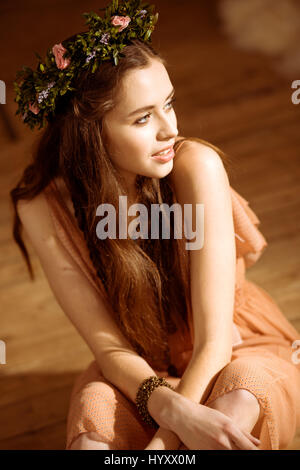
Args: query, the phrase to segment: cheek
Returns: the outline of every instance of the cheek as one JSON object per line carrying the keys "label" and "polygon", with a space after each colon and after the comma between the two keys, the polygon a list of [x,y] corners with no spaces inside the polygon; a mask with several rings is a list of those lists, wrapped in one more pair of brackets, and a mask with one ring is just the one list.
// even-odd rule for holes
{"label": "cheek", "polygon": [[153,141],[155,141],[155,134],[152,129],[151,131],[149,126],[139,128],[132,132],[130,138],[127,143],[126,149],[129,155],[131,155],[137,161],[141,160],[152,151],[153,145]]}
{"label": "cheek", "polygon": [[149,123],[136,127],[134,127],[132,133],[131,131],[132,141],[132,146],[137,149],[137,152],[141,147],[145,147],[148,143],[148,145],[151,145],[153,141],[153,138],[155,138],[155,131],[154,126],[153,126]]}
{"label": "cheek", "polygon": [[122,146],[118,147],[117,152],[112,159],[118,167],[135,172],[142,171],[149,162],[147,158],[151,152],[151,149],[148,149],[144,139],[135,139],[134,146],[131,142],[131,146],[128,142]]}

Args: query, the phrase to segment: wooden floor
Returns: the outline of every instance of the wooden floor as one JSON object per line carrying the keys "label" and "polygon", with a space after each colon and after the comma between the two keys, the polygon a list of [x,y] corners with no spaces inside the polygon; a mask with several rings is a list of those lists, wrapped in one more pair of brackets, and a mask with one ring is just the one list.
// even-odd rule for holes
{"label": "wooden floor", "polygon": [[[276,72],[271,59],[257,53],[238,50],[221,30],[215,2],[158,0],[154,3],[161,14],[152,44],[163,52],[169,63],[169,74],[177,92],[176,110],[180,135],[201,137],[217,145],[231,156],[234,165],[229,174],[231,186],[247,199],[261,221],[260,228],[269,244],[261,259],[246,273],[249,279],[256,282],[270,293],[292,324],[300,331],[300,136],[299,129],[300,107],[291,103],[291,81],[300,77],[284,77]],[[85,29],[81,13],[98,9],[107,3],[99,0],[82,1],[68,0],[28,0],[7,2],[0,5],[0,44],[5,53],[0,59],[2,79],[7,84],[7,104],[1,108],[11,122],[11,128],[7,127],[4,120],[0,121],[1,168],[0,193],[0,241],[1,255],[0,288],[1,314],[0,339],[6,342],[6,364],[0,366],[0,449],[65,449],[66,420],[71,389],[75,378],[93,358],[92,353],[59,307],[49,287],[35,253],[25,236],[36,274],[36,282],[31,282],[19,250],[12,238],[12,210],[7,193],[16,183],[30,156],[31,147],[37,136],[24,126],[14,114],[16,110],[12,85],[16,71],[26,64],[32,67],[35,63],[34,50],[44,55],[47,48],[74,33]],[[289,448],[300,450],[300,431]]]}

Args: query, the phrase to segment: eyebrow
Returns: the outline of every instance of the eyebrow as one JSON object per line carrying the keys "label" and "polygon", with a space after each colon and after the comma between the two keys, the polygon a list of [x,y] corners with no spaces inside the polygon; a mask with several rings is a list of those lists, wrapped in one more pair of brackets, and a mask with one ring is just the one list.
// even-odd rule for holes
{"label": "eyebrow", "polygon": [[[130,117],[138,113],[140,113],[154,108],[156,106],[150,105],[138,109],[132,112],[127,116]],[[165,101],[166,101],[174,95],[175,91],[174,87],[173,89],[166,99]]]}

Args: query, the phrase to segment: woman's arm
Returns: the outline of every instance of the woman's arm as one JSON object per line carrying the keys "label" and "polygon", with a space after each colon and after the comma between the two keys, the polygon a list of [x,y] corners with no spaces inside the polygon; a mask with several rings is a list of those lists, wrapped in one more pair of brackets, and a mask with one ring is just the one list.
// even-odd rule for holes
{"label": "woman's arm", "polygon": [[[176,392],[197,403],[203,403],[209,394],[217,375],[231,361],[232,347],[232,334],[235,288],[236,253],[230,189],[228,178],[221,159],[213,149],[197,142],[185,142],[178,153],[171,176],[174,186],[178,203],[184,208],[184,204],[193,204],[193,224],[189,224],[195,230],[195,204],[204,204],[204,243],[202,248],[198,250],[190,250],[191,288],[191,299],[193,316],[194,336],[193,355],[177,387]],[[180,440],[173,437],[170,430],[175,430],[182,424],[176,418],[176,411],[173,406],[173,412],[168,423],[169,432],[160,428],[146,449],[166,449],[169,442],[179,447]],[[148,401],[148,408],[153,418],[160,422],[159,402],[153,392]],[[182,403],[178,399],[177,404],[178,415]],[[184,417],[184,412],[179,414]]]}
{"label": "woman's arm", "polygon": [[[176,434],[177,430],[181,428],[185,415],[184,411],[185,403],[179,399],[181,395],[197,403],[203,403],[206,399],[218,373],[229,361],[226,362],[220,353],[216,350],[207,346],[193,355],[179,383],[175,389],[179,396],[170,403],[165,409],[165,413],[163,413],[165,402],[164,397],[156,395],[156,389],[150,396],[148,403],[148,409],[150,414],[157,422],[161,426],[153,437],[146,449],[165,450],[178,449],[181,444],[181,441]],[[184,418],[179,419],[179,416]]]}
{"label": "woman's arm", "polygon": [[188,141],[182,145],[181,151],[172,171],[172,179],[179,204],[193,204],[193,228],[195,224],[195,204],[204,204],[204,242],[202,248],[197,250],[190,250],[191,298],[193,321],[193,328],[194,344],[193,357],[181,380],[178,391],[199,403],[202,394],[215,374],[231,360],[232,349],[233,316],[235,292],[236,259],[235,238],[230,189],[228,178],[220,156],[212,149],[200,143]]}
{"label": "woman's arm", "polygon": [[[193,355],[175,391],[196,403],[203,403],[209,394],[217,375],[231,360],[232,348],[232,335],[235,283],[236,258],[234,229],[229,181],[221,159],[213,149],[197,142],[184,142],[175,160],[171,178],[175,188],[177,201],[184,209],[184,204],[193,204],[193,224],[189,225],[195,230],[195,204],[204,204],[204,243],[202,248],[198,250],[190,250],[191,288],[191,299],[193,316],[194,336]],[[165,444],[172,437],[167,432],[159,430],[149,444],[149,448],[164,449]],[[149,398],[148,407],[153,417],[159,422],[159,404],[154,395]],[[172,430],[181,425],[172,414],[172,419],[168,424]],[[180,445],[179,438],[176,445]]]}

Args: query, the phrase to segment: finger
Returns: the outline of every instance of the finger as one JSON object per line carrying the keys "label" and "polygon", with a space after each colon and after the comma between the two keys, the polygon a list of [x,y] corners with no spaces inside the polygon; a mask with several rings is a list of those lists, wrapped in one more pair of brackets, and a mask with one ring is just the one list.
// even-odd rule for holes
{"label": "finger", "polygon": [[238,446],[236,444],[233,440],[231,436],[229,436],[229,450],[240,450],[242,449]]}
{"label": "finger", "polygon": [[[226,450],[244,450],[240,448],[242,447],[237,446],[234,441],[230,438],[228,440],[228,445],[226,445]],[[220,449],[223,450],[225,449]]]}
{"label": "finger", "polygon": [[246,431],[243,431],[247,438],[248,437],[256,446],[257,444],[257,446],[261,444],[261,441],[255,437],[250,433]]}
{"label": "finger", "polygon": [[239,449],[246,450],[259,450],[257,446],[253,443],[252,439],[251,439],[245,435],[246,433],[237,430],[231,434],[231,438],[233,442]]}
{"label": "finger", "polygon": [[231,450],[242,450],[238,447],[237,447],[235,443],[231,440]]}

